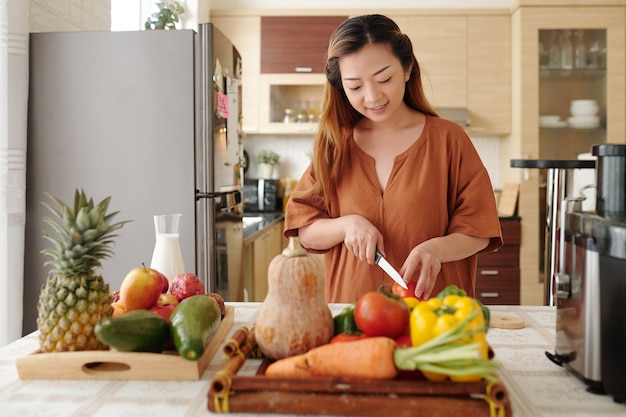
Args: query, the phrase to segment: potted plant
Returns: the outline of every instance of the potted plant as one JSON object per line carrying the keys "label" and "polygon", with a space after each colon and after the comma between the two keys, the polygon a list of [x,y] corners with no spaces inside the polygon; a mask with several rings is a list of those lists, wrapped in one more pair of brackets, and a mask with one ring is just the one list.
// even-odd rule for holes
{"label": "potted plant", "polygon": [[165,1],[155,3],[159,10],[151,15],[146,21],[144,26],[146,30],[161,29],[172,30],[176,29],[176,25],[179,21],[179,16],[185,13],[185,9],[177,0],[163,0]]}
{"label": "potted plant", "polygon": [[277,165],[281,157],[276,153],[270,150],[262,150],[258,155],[257,160],[259,167],[259,173],[260,177],[265,178],[271,178],[275,165]]}

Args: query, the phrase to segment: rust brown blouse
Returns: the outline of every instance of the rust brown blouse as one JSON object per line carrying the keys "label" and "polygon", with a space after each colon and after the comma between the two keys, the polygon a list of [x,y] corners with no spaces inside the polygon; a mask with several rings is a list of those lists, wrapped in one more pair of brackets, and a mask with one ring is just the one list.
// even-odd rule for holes
{"label": "rust brown blouse", "polygon": [[[492,185],[487,172],[469,138],[458,124],[428,115],[422,136],[407,150],[396,157],[384,194],[380,192],[373,158],[361,150],[350,135],[346,148],[342,170],[331,198],[331,212],[324,210],[320,197],[291,198],[287,204],[285,218],[285,237],[296,236],[300,227],[306,226],[318,219],[339,217],[350,214],[359,214],[370,220],[382,233],[388,261],[398,269],[415,246],[426,240],[456,232],[478,237],[490,238],[490,242],[483,252],[496,250],[502,243],[501,232]],[[365,292],[375,290],[383,283],[390,284],[394,282],[377,266],[360,261],[341,244],[325,251],[325,296],[328,302],[354,302]],[[474,296],[476,273],[476,254],[466,259],[442,264],[432,296],[450,284],[455,284]],[[314,174],[310,165],[298,182],[297,189],[307,189],[313,184]]]}

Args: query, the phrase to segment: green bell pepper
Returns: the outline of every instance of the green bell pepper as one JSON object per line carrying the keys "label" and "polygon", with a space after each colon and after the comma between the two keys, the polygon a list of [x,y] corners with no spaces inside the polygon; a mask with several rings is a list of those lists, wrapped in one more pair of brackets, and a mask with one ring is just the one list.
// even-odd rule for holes
{"label": "green bell pepper", "polygon": [[354,313],[356,302],[355,302],[345,308],[337,315],[333,318],[334,324],[334,334],[337,335],[343,333],[355,333],[361,331],[356,324],[354,317]]}

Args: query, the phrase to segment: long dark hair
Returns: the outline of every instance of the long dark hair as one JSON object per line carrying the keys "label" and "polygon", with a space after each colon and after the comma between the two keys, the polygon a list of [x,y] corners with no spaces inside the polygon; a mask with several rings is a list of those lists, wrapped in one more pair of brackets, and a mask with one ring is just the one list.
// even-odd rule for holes
{"label": "long dark hair", "polygon": [[399,60],[405,70],[411,69],[410,77],[405,86],[404,101],[409,107],[429,115],[438,116],[424,96],[419,65],[414,54],[411,39],[403,33],[394,21],[383,15],[375,14],[354,17],[342,22],[331,36],[327,53],[325,72],[327,80],[323,96],[323,109],[314,146],[314,153],[312,162],[316,183],[304,194],[320,193],[323,197],[327,211],[330,209],[329,194],[332,181],[338,174],[345,144],[343,142],[347,130],[352,129],[362,116],[349,102],[342,85],[338,59],[348,54],[356,52],[368,44],[388,44],[392,52]]}

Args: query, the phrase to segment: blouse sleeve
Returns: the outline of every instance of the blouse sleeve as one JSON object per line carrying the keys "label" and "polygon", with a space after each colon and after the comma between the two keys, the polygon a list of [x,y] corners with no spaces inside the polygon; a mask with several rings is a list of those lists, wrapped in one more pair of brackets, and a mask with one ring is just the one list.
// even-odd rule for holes
{"label": "blouse sleeve", "polygon": [[[324,206],[322,197],[318,194],[314,194],[303,196],[291,196],[286,206],[285,213],[285,222],[284,237],[290,237],[297,236],[299,228],[309,225],[319,219],[326,219],[330,217]],[[296,186],[296,190],[301,192],[310,188],[314,184],[314,179],[311,164],[301,178]]]}
{"label": "blouse sleeve", "polygon": [[457,180],[455,186],[457,190],[457,197],[448,228],[448,233],[458,232],[480,237],[486,237],[490,239],[489,245],[480,252],[489,252],[499,248],[502,244],[501,230],[492,185],[487,172],[470,140],[463,141],[460,154],[458,164],[454,165],[460,170],[454,176]]}

